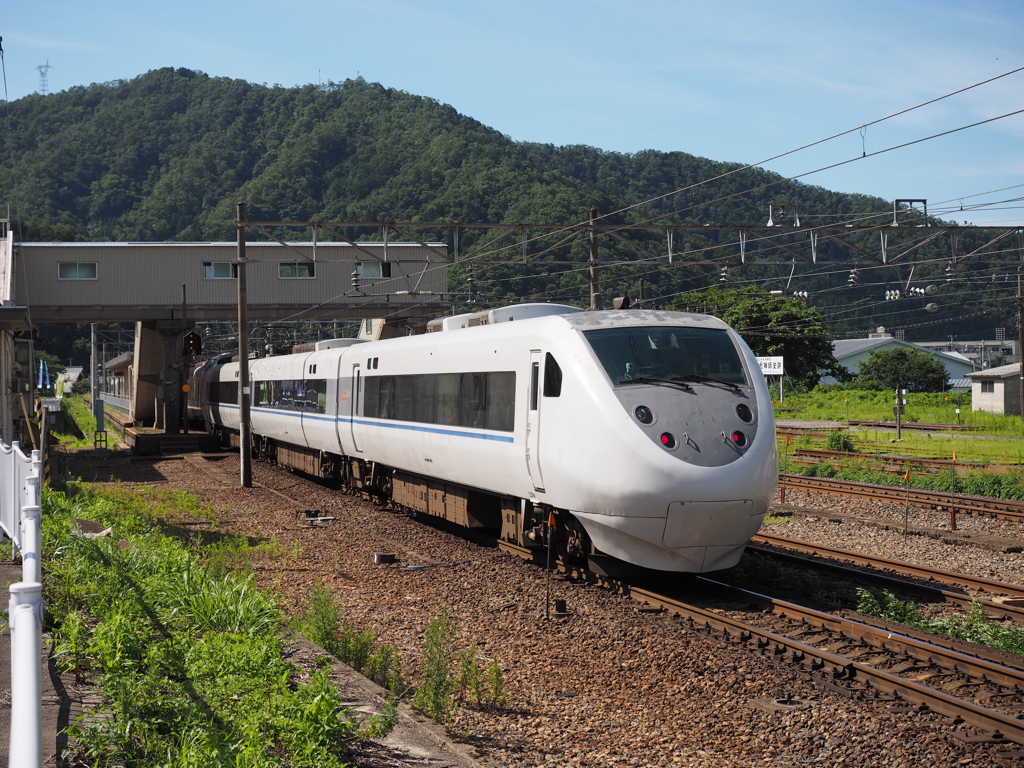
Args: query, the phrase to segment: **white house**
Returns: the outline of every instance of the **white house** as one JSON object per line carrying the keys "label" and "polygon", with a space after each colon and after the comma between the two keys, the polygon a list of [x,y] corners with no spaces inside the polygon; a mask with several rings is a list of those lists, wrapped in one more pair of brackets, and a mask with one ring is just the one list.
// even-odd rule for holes
{"label": "white house", "polygon": [[1021,371],[1020,362],[973,373],[967,375],[972,383],[971,389],[972,393],[973,410],[1008,415],[1021,415],[1020,397],[1021,387],[1020,375]]}
{"label": "white house", "polygon": [[[880,329],[879,332],[865,339],[853,339],[837,340],[833,342],[833,353],[839,364],[854,374],[858,373],[860,365],[869,358],[871,352],[899,348],[917,349],[935,357],[944,365],[949,383],[948,390],[953,391],[960,389],[966,391],[970,381],[965,378],[975,368],[969,359],[957,353],[940,352],[897,339]],[[819,381],[823,384],[835,383],[834,377],[826,376]]]}

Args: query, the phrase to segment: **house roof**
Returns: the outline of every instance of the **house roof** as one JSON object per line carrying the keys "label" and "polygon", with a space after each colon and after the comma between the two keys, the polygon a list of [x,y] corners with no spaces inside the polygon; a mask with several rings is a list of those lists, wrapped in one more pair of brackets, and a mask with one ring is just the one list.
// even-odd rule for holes
{"label": "house roof", "polygon": [[976,379],[1002,379],[1015,377],[1019,375],[1021,370],[1020,363],[1015,363],[1007,365],[1001,366],[968,374],[966,376]]}
{"label": "house roof", "polygon": [[840,363],[846,358],[877,348],[894,346],[920,350],[945,360],[962,364],[972,364],[969,359],[958,353],[948,353],[930,349],[891,337],[883,338],[851,339],[837,340],[833,342],[833,354]]}

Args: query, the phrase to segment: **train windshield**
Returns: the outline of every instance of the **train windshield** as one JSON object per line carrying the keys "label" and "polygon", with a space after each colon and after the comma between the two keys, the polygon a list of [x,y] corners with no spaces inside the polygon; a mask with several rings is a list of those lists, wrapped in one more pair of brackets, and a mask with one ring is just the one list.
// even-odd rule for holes
{"label": "train windshield", "polygon": [[584,335],[615,386],[655,379],[682,382],[691,381],[712,380],[734,385],[749,384],[738,350],[727,332],[723,330],[689,327],[628,327],[588,331]]}

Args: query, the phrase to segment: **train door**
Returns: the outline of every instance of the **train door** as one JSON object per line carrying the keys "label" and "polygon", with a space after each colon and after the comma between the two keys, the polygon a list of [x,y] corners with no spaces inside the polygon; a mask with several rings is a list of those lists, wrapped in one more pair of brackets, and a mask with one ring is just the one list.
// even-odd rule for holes
{"label": "train door", "polygon": [[541,375],[541,363],[544,354],[539,350],[532,350],[531,355],[527,414],[526,423],[526,464],[535,490],[544,491],[544,486],[540,458],[539,425],[540,413],[542,380]]}
{"label": "train door", "polygon": [[351,391],[348,406],[349,426],[353,449],[357,452],[361,452],[356,435],[356,421],[359,411],[359,403],[361,402],[363,381],[362,380],[360,365],[357,363],[352,363]]}

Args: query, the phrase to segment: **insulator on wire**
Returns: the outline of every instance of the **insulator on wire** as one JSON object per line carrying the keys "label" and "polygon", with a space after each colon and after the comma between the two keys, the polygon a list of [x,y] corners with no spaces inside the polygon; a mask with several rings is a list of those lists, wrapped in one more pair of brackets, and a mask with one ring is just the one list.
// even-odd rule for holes
{"label": "insulator on wire", "polygon": [[351,278],[351,285],[354,290],[358,290],[360,287],[360,276],[358,270],[353,270]]}
{"label": "insulator on wire", "polygon": [[898,290],[890,290],[885,292],[885,300],[898,300],[901,296],[901,292]]}

